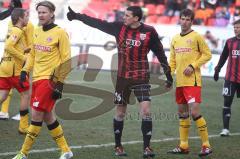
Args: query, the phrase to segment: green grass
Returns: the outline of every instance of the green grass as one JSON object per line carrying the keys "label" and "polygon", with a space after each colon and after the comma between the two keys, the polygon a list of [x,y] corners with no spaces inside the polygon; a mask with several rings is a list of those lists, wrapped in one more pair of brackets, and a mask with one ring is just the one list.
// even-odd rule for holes
{"label": "green grass", "polygon": [[[85,120],[69,120],[59,119],[64,129],[65,136],[71,146],[95,145],[113,143],[112,120],[115,112],[113,108],[111,111],[91,119]],[[154,127],[153,140],[178,137],[178,120],[176,116],[177,107],[175,103],[174,90],[169,91],[171,92],[158,96],[154,96],[152,99],[152,111],[154,115],[153,120]],[[222,112],[223,100],[221,94],[223,79],[216,83],[212,79],[204,78],[203,81],[204,85],[203,86],[201,111],[207,122],[210,135],[215,135],[219,133],[222,128],[222,120],[221,116]],[[13,155],[5,156],[1,156],[2,153],[19,151],[23,142],[24,137],[17,134],[18,122],[10,120],[6,121],[0,121],[1,126],[0,128],[1,134],[0,155],[0,159],[11,158]],[[236,159],[240,158],[239,148],[240,136],[230,136],[232,137],[225,138],[215,137],[210,139],[214,152],[211,156],[207,157],[213,159]],[[176,159],[186,158],[191,159],[197,158],[201,143],[199,139],[190,139],[191,153],[183,156],[166,154],[166,152],[174,147],[178,144],[178,141],[167,141],[155,143],[152,143],[152,146],[158,155],[156,158],[167,159],[167,158]],[[138,114],[138,105],[129,105],[127,117],[125,121],[123,136],[123,141],[141,141],[142,139],[140,128],[141,124]],[[117,158],[113,156],[113,146],[108,147],[92,148],[73,149],[74,154],[76,159],[82,158],[87,159],[106,159]],[[76,95],[72,94],[64,94],[64,98],[68,97],[74,100],[70,108],[72,112],[79,113],[91,109],[103,101],[100,98]],[[106,72],[102,72],[97,78],[96,81],[91,82],[80,82],[82,85],[104,90],[110,93],[115,89],[111,82],[110,73]],[[57,147],[51,138],[44,124],[42,131],[33,147],[34,150],[53,148]],[[232,107],[232,115],[230,127],[232,133],[240,132],[239,124],[240,118],[239,100],[235,98]],[[142,152],[142,144],[125,145],[125,148],[128,153],[128,157],[124,157],[127,159],[137,159],[141,158]],[[36,159],[41,159],[45,158],[50,159],[58,158],[59,154],[58,150],[53,152],[36,153],[30,154],[29,158]],[[18,111],[19,99],[18,93],[14,92],[10,109],[10,115],[14,115]],[[75,71],[70,76],[69,81],[77,84],[79,80],[82,81],[82,73]],[[195,125],[192,121],[192,124],[190,136],[198,136],[197,130]],[[113,103],[109,101],[109,107],[113,106]],[[112,97],[110,95],[110,99],[112,102]]]}

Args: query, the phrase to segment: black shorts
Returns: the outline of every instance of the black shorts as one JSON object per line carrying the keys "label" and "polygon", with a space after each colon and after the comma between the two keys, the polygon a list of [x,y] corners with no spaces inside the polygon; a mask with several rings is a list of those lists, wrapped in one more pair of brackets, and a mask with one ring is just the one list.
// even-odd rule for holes
{"label": "black shorts", "polygon": [[129,98],[131,94],[132,90],[133,91],[138,101],[138,102],[147,101],[151,101],[150,95],[150,91],[151,85],[150,87],[149,81],[137,80],[127,79],[119,77],[118,76],[117,80],[115,92],[114,97],[114,103],[120,105],[124,105],[129,104]]}
{"label": "black shorts", "polygon": [[240,83],[237,83],[229,81],[225,81],[224,83],[223,90],[222,92],[223,96],[230,96],[234,97],[235,91],[237,94],[237,98],[240,98]]}

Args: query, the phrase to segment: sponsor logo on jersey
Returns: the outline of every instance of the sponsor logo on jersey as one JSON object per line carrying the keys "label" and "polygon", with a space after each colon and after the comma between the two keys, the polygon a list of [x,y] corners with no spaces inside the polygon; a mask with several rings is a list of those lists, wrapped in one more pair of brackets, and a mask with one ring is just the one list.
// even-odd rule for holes
{"label": "sponsor logo on jersey", "polygon": [[240,50],[232,50],[232,56],[240,56]]}
{"label": "sponsor logo on jersey", "polygon": [[39,45],[35,44],[34,46],[35,50],[46,52],[51,52],[52,51],[51,47],[47,46]]}
{"label": "sponsor logo on jersey", "polygon": [[130,48],[135,47],[139,47],[141,45],[141,41],[137,40],[130,39],[126,39],[126,46]]}
{"label": "sponsor logo on jersey", "polygon": [[176,48],[175,51],[175,53],[189,53],[193,50],[190,48]]}

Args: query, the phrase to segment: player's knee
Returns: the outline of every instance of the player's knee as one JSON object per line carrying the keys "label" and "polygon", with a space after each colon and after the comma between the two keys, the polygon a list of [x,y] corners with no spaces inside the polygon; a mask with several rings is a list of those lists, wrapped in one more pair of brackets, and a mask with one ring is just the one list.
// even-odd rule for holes
{"label": "player's knee", "polygon": [[198,118],[200,117],[198,116],[201,116],[199,112],[191,112],[192,119],[194,119],[194,120]]}
{"label": "player's knee", "polygon": [[143,119],[144,118],[151,116],[150,108],[146,107],[140,110],[142,111],[140,113]]}
{"label": "player's knee", "polygon": [[44,117],[44,113],[43,112],[35,111],[33,108],[32,111],[32,121],[41,122],[43,121]]}
{"label": "player's knee", "polygon": [[185,119],[189,118],[189,113],[187,112],[179,112],[178,115],[179,119]]}
{"label": "player's knee", "polygon": [[123,120],[126,114],[125,112],[121,112],[119,110],[116,114],[115,118],[119,120],[119,121]]}

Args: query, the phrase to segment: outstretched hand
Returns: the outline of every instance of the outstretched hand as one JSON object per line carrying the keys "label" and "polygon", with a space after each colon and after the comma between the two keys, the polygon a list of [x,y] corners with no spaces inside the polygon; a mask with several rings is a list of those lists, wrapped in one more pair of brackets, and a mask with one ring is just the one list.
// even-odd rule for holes
{"label": "outstretched hand", "polygon": [[70,6],[68,6],[69,13],[68,11],[67,16],[67,17],[69,21],[73,21],[71,20],[76,19],[77,15],[76,17],[77,13],[72,10]]}
{"label": "outstretched hand", "polygon": [[10,7],[15,8],[22,8],[22,5],[21,0],[11,0]]}

